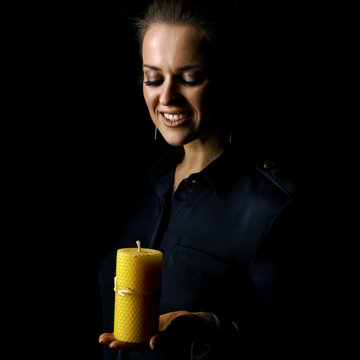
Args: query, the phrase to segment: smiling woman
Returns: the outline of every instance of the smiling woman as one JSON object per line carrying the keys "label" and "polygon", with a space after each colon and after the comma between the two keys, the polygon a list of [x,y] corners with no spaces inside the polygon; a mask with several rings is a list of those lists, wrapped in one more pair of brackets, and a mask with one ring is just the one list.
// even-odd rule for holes
{"label": "smiling woman", "polygon": [[193,141],[199,142],[206,134],[218,137],[218,130],[214,128],[211,118],[212,112],[206,106],[211,88],[211,80],[206,73],[207,64],[202,48],[203,43],[195,27],[176,25],[169,26],[162,24],[153,24],[146,33],[143,40],[142,52],[144,76],[144,84],[143,91],[145,100],[153,122],[163,136],[167,143],[174,146],[180,146]]}
{"label": "smiling woman", "polygon": [[[143,18],[137,22],[143,73],[143,95],[151,119],[167,144],[163,155],[149,168],[149,176],[138,190],[133,210],[129,212],[114,249],[104,260],[100,270],[100,286],[102,291],[104,332],[99,340],[104,346],[104,359],[218,359],[257,358],[270,355],[282,359],[295,359],[311,341],[308,333],[304,334],[304,323],[310,323],[307,310],[308,277],[306,268],[300,264],[309,264],[303,251],[306,245],[304,216],[298,216],[300,208],[295,184],[272,162],[252,161],[247,154],[239,155],[229,143],[229,120],[241,122],[241,102],[236,99],[237,92],[229,84],[235,79],[230,75],[239,70],[230,57],[228,27],[208,1],[184,0],[155,0],[150,2]],[[136,240],[140,240],[143,247],[161,250],[164,255],[159,331],[150,336],[146,345],[120,342],[113,334],[113,279],[115,272],[115,255],[118,248],[132,247]]]}

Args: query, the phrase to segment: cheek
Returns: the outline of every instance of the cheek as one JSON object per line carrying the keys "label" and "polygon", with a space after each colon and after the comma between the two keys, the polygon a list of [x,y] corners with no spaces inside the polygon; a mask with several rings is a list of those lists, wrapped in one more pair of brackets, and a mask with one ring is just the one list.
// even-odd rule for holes
{"label": "cheek", "polygon": [[204,112],[210,105],[211,107],[211,103],[209,100],[209,93],[208,88],[201,88],[194,90],[190,95],[189,93],[188,98],[189,102],[191,102],[193,106],[202,112]]}
{"label": "cheek", "polygon": [[143,95],[147,106],[150,111],[154,111],[157,102],[156,101],[156,94],[153,90],[148,87],[144,85],[143,88]]}

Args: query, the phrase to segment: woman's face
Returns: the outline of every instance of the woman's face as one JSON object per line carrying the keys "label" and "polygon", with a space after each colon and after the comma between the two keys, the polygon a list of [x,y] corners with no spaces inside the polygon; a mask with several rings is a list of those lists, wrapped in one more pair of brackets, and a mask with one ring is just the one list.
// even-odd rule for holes
{"label": "woman's face", "polygon": [[210,82],[205,64],[205,54],[200,37],[196,28],[189,26],[154,24],[149,27],[144,37],[142,49],[144,80],[143,87],[144,97],[153,122],[169,145],[179,146],[186,144],[202,136],[208,132],[211,121],[208,103]]}

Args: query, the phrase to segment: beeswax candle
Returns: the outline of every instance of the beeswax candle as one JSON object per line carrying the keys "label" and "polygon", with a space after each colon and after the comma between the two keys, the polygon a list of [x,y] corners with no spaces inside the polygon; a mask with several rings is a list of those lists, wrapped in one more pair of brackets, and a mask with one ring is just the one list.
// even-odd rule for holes
{"label": "beeswax candle", "polygon": [[152,335],[158,332],[159,322],[161,282],[162,263],[163,255],[161,251],[151,249],[141,248],[140,242],[137,241],[138,248],[125,248],[117,250],[115,286],[114,333],[115,338],[121,341],[133,343],[148,343]]}

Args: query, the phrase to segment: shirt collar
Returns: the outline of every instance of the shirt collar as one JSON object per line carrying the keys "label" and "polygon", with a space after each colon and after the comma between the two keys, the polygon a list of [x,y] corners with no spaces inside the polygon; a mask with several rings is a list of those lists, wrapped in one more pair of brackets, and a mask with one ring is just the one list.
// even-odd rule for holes
{"label": "shirt collar", "polygon": [[[244,160],[243,162],[239,156],[235,154],[233,150],[229,147],[217,158],[199,173],[190,176],[198,176],[204,178],[218,195],[227,189],[235,175],[242,171]],[[176,165],[181,159],[183,157],[184,151],[182,147],[168,147],[163,155],[150,169],[150,180],[161,193],[166,192],[166,184],[171,176],[173,176]]]}
{"label": "shirt collar", "polygon": [[230,147],[229,147],[224,151],[225,152],[212,162],[205,168],[200,173],[208,182],[212,187],[218,196],[231,186],[232,181],[244,172],[246,163],[243,158]]}

